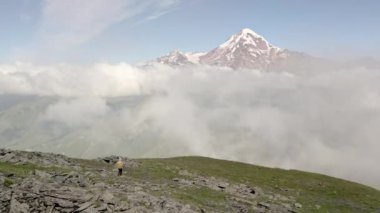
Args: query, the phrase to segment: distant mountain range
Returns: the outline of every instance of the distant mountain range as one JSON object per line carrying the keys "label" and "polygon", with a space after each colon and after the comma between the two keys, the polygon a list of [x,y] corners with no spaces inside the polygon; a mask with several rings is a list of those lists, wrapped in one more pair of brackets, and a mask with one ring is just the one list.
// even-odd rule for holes
{"label": "distant mountain range", "polygon": [[372,57],[364,57],[353,60],[349,60],[345,62],[340,62],[322,58],[315,57],[304,53],[286,49],[275,46],[270,43],[262,36],[250,29],[245,28],[230,37],[227,41],[208,52],[189,52],[185,53],[177,50],[156,59],[156,62],[172,66],[194,65],[201,64],[216,66],[227,67],[234,69],[256,69],[266,71],[287,71],[295,74],[308,75],[334,69],[361,68],[376,69],[380,69],[380,61]]}
{"label": "distant mountain range", "polygon": [[159,63],[170,65],[206,64],[211,65],[229,67],[236,69],[244,68],[255,69],[265,69],[278,62],[289,57],[292,52],[275,46],[271,44],[262,36],[250,29],[246,28],[231,36],[227,41],[210,51],[205,53],[201,52],[189,53],[183,53],[179,51],[174,51],[157,59]]}

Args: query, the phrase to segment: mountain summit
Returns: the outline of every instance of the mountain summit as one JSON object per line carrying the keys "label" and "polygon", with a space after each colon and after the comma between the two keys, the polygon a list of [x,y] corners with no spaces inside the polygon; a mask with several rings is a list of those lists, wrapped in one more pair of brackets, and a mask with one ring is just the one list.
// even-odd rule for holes
{"label": "mountain summit", "polygon": [[287,58],[287,51],[271,44],[262,36],[251,30],[251,29],[246,28],[233,35],[225,42],[209,52],[205,53],[183,53],[178,51],[174,51],[168,55],[158,58],[157,61],[164,64],[173,65],[198,64],[204,64],[230,67],[234,69],[243,68],[265,69],[270,65],[281,59]]}

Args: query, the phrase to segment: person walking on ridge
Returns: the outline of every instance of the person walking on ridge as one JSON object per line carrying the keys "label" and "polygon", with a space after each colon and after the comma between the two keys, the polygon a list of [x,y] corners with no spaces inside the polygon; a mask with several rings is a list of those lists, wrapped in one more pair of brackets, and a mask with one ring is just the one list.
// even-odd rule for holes
{"label": "person walking on ridge", "polygon": [[120,156],[118,160],[115,165],[115,166],[118,170],[118,176],[121,176],[122,174],[123,169],[125,165],[125,164],[122,160]]}

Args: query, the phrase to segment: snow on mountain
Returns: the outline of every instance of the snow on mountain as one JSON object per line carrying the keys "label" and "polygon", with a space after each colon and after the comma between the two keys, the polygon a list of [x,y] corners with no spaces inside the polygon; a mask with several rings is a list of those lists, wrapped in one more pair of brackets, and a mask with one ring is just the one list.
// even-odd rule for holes
{"label": "snow on mountain", "polygon": [[164,64],[173,65],[198,64],[205,64],[219,66],[224,66],[234,68],[243,68],[266,69],[269,65],[287,57],[287,51],[271,44],[263,37],[251,30],[246,28],[231,37],[224,43],[207,53],[183,53],[178,51],[174,51],[167,55],[157,59],[157,61]]}
{"label": "snow on mountain", "polygon": [[249,29],[243,29],[238,33],[230,37],[227,41],[205,55],[201,57],[202,63],[212,65],[225,66],[233,68],[265,68],[275,60],[282,57],[285,57],[284,50],[281,49],[272,45],[264,38],[253,31]]}
{"label": "snow on mountain", "polygon": [[200,58],[204,56],[204,55],[208,53],[201,52],[197,52],[195,53],[187,53],[185,54],[190,62],[194,63],[198,63],[200,62]]}
{"label": "snow on mountain", "polygon": [[194,64],[198,64],[201,56],[205,55],[207,53],[200,53],[202,52],[196,53],[183,53],[177,50],[176,50],[174,51],[173,51],[167,55],[161,57],[157,59],[157,61],[164,64],[173,65],[179,65]]}

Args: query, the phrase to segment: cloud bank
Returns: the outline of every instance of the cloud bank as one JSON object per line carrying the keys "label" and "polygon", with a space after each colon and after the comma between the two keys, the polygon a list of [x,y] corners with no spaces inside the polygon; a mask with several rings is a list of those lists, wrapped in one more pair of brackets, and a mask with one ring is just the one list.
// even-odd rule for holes
{"label": "cloud bank", "polygon": [[379,70],[373,69],[348,68],[324,71],[310,76],[273,72],[262,72],[254,70],[233,70],[204,66],[196,66],[173,68],[157,64],[144,67],[135,67],[124,63],[116,64],[101,63],[88,66],[81,66],[62,64],[47,66],[40,66],[19,63],[0,66],[0,93],[4,95],[38,95],[33,105],[42,105],[38,100],[51,97],[36,113],[33,132],[40,135],[33,145],[16,137],[9,142],[0,141],[10,147],[37,149],[45,151],[64,152],[72,156],[93,157],[106,154],[122,154],[134,157],[163,157],[181,155],[200,155],[234,160],[275,167],[298,169],[323,173],[362,182],[379,188],[380,170],[376,163],[380,161],[379,151],[380,101]]}

